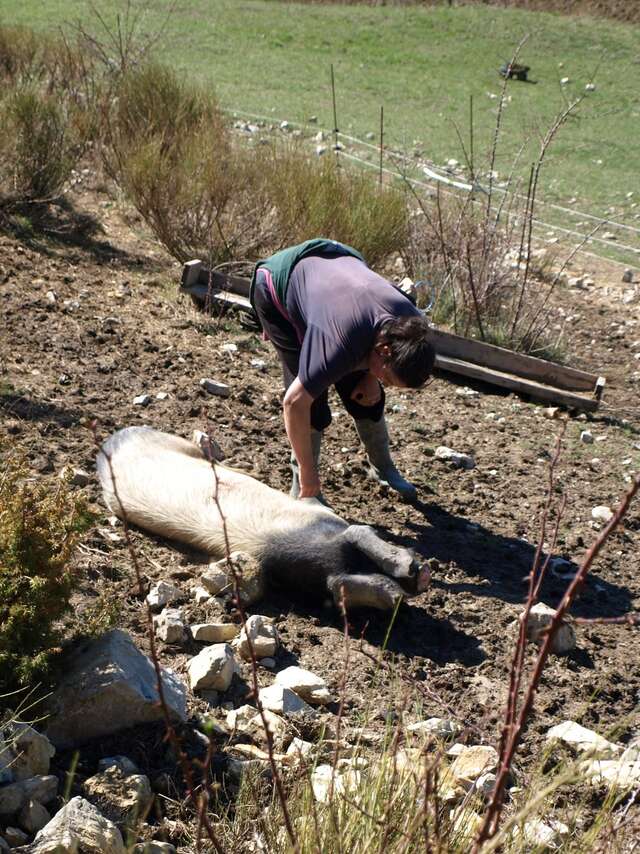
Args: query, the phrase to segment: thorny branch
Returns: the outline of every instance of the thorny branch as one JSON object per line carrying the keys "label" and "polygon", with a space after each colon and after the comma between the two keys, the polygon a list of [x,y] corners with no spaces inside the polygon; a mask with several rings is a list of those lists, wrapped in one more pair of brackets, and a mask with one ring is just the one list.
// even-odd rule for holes
{"label": "thorny branch", "polygon": [[134,570],[139,593],[144,603],[147,632],[150,648],[150,654],[155,673],[158,696],[164,721],[166,738],[171,744],[178,758],[187,787],[189,797],[194,801],[197,807],[199,826],[204,826],[208,836],[218,854],[225,854],[209,820],[206,809],[208,798],[195,784],[192,767],[186,754],[183,749],[182,743],[173,725],[166,700],[160,664],[156,646],[152,612],[144,592],[143,576],[130,533],[128,518],[119,496],[117,482],[113,468],[111,455],[104,450],[97,433],[97,421],[92,421],[91,428],[95,445],[107,462],[111,483],[123,525],[125,541]]}

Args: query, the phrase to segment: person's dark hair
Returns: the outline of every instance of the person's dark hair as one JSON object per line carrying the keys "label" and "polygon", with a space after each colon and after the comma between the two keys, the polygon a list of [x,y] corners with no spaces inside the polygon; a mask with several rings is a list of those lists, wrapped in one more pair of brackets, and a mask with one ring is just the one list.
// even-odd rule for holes
{"label": "person's dark hair", "polygon": [[430,342],[430,325],[425,315],[415,316],[397,318],[384,326],[381,340],[390,346],[391,354],[389,361],[389,365],[401,381],[409,388],[420,388],[432,374],[435,358],[435,351],[433,346]]}

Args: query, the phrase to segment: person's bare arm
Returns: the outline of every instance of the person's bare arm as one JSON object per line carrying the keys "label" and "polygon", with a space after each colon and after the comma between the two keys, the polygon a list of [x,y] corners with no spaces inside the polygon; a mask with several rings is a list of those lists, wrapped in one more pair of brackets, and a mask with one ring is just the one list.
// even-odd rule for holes
{"label": "person's bare arm", "polygon": [[283,406],[285,426],[290,444],[298,462],[300,483],[300,489],[299,498],[315,497],[321,492],[319,476],[314,463],[311,442],[310,411],[313,399],[297,377],[289,387],[285,395]]}

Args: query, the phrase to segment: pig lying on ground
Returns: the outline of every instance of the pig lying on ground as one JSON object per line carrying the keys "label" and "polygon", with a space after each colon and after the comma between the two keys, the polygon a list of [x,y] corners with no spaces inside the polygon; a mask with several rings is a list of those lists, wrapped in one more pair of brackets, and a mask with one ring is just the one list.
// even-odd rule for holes
{"label": "pig lying on ground", "polygon": [[337,605],[343,594],[346,606],[393,609],[401,598],[426,590],[428,575],[411,551],[384,542],[369,526],[351,525],[323,506],[297,501],[243,473],[205,458],[201,448],[187,440],[145,427],[130,427],[117,432],[106,441],[98,455],[98,471],[107,506],[117,515],[147,531],[185,543],[218,558],[226,555],[225,529],[229,550],[247,552],[258,560],[267,581],[289,590],[324,598],[330,594]]}

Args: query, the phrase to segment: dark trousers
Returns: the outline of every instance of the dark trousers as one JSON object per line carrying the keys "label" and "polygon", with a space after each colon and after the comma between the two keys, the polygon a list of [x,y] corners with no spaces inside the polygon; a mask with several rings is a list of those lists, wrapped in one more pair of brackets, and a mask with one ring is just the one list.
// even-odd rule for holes
{"label": "dark trousers", "polygon": [[[287,389],[298,375],[299,367],[300,345],[295,329],[272,302],[266,288],[258,277],[254,298],[254,305],[264,332],[276,349],[281,363],[285,389]],[[367,419],[378,422],[384,413],[385,393],[381,386],[381,399],[372,406],[363,406],[349,396],[366,371],[360,370],[348,374],[335,383],[335,388],[343,403],[347,412],[356,420]],[[325,391],[312,402],[310,414],[312,428],[321,432],[330,425],[332,419],[328,401],[328,392]]]}

